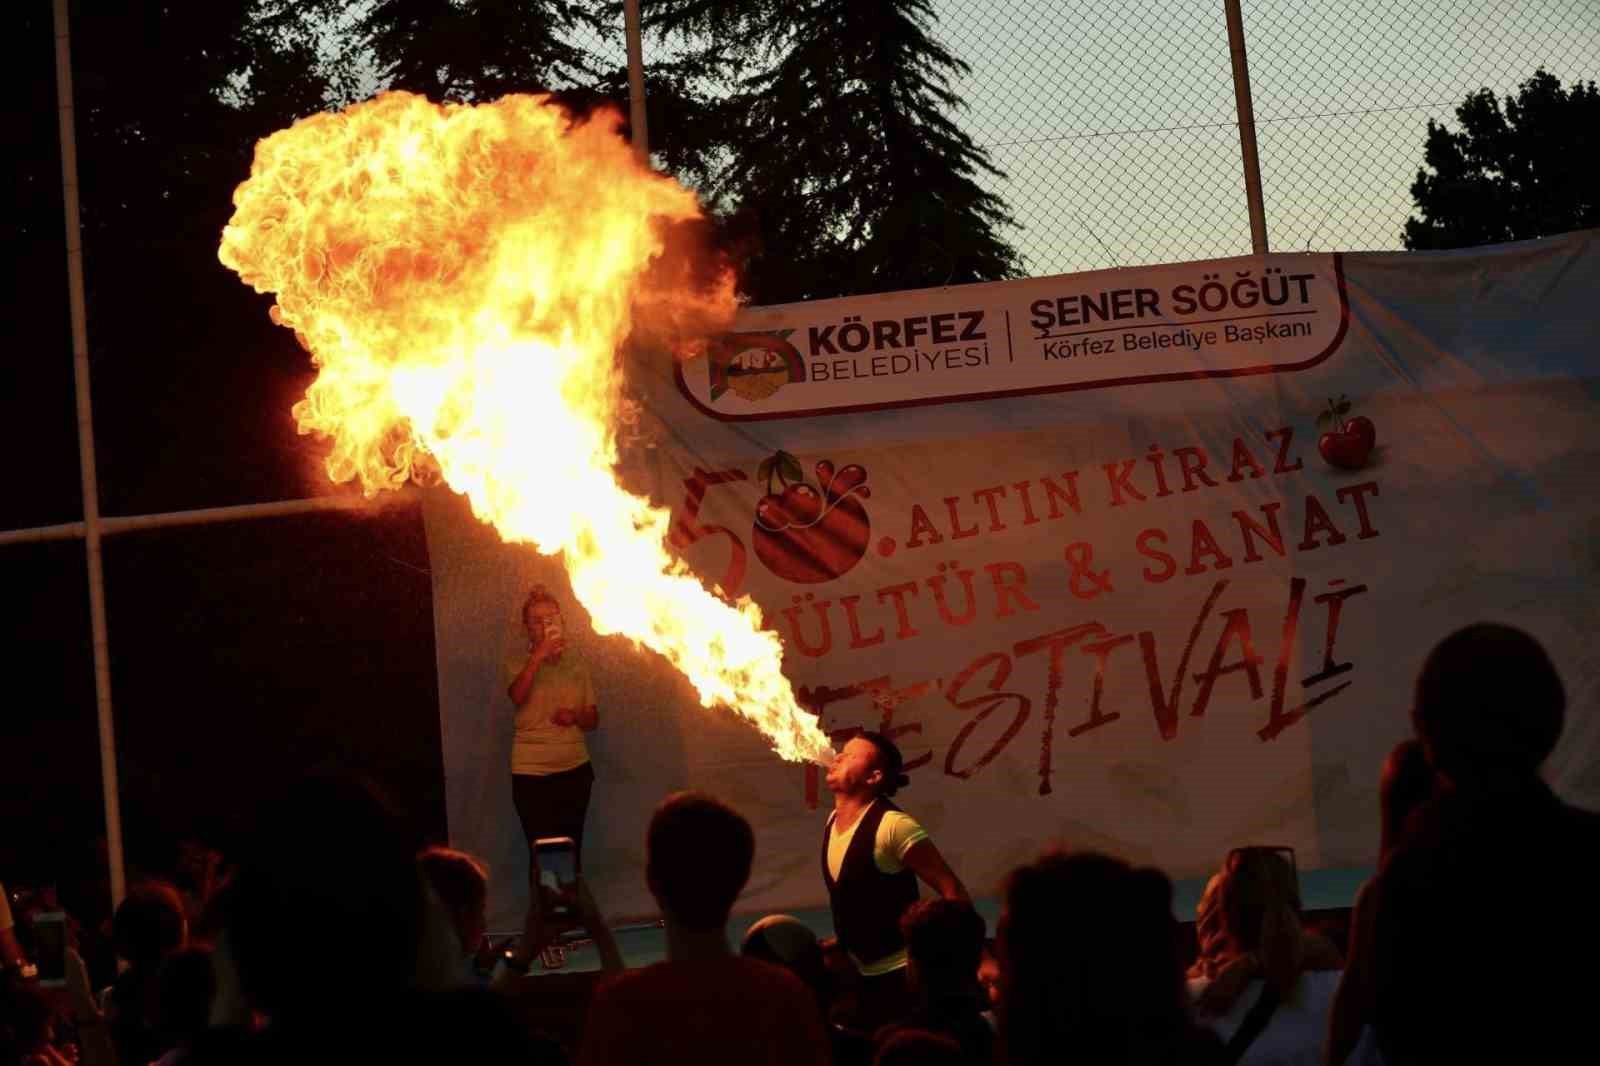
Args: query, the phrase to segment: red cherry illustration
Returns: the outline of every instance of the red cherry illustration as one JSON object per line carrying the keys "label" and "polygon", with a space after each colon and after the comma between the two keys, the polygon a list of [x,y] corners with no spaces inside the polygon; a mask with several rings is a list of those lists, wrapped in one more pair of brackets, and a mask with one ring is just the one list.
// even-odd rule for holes
{"label": "red cherry illustration", "polygon": [[862,497],[870,497],[870,490],[864,486],[868,475],[864,468],[857,464],[850,464],[841,469],[829,485],[824,486],[830,498],[843,498],[857,490]]}
{"label": "red cherry illustration", "polygon": [[1347,433],[1355,433],[1362,441],[1369,452],[1376,446],[1376,426],[1367,416],[1356,416],[1345,421],[1342,428]]}
{"label": "red cherry illustration", "polygon": [[[824,460],[814,467],[821,489],[803,481],[799,462],[781,451],[762,464],[757,476],[767,478],[769,492],[758,504],[751,538],[756,554],[773,574],[792,582],[810,584],[832,580],[849,571],[865,553],[870,539],[870,520],[858,497],[867,495],[865,470],[858,465],[847,466],[835,475],[833,463]],[[774,474],[783,485],[782,492],[771,492]]]}
{"label": "red cherry illustration", "polygon": [[1337,400],[1330,400],[1327,409],[1320,413],[1317,420],[1319,425],[1331,425],[1333,428],[1319,437],[1318,448],[1324,459],[1331,465],[1341,469],[1358,469],[1365,465],[1376,444],[1376,428],[1373,422],[1364,416],[1346,418],[1351,406],[1347,398],[1341,395]]}
{"label": "red cherry illustration", "polygon": [[1370,453],[1371,449],[1358,434],[1342,430],[1324,433],[1319,437],[1318,448],[1323,457],[1329,464],[1342,469],[1358,469],[1364,465]]}
{"label": "red cherry illustration", "polygon": [[805,484],[787,486],[782,492],[765,496],[758,503],[756,511],[756,530],[777,533],[798,528],[804,528],[814,524],[823,511],[823,500],[813,487]]}

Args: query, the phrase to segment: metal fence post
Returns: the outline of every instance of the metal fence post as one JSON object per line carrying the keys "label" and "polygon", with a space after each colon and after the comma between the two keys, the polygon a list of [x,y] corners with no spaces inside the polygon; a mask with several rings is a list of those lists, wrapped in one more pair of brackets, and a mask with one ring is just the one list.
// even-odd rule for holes
{"label": "metal fence post", "polygon": [[642,61],[642,36],[639,0],[624,0],[625,30],[630,93],[630,125],[632,133],[632,144],[637,158],[648,166],[649,156],[648,135]]}
{"label": "metal fence post", "polygon": [[100,758],[112,905],[117,908],[125,896],[124,863],[101,552],[101,533],[90,392],[83,261],[71,63],[70,28],[67,0],[55,0],[53,10],[64,213],[83,512],[83,530],[89,590],[92,645],[96,691]]}
{"label": "metal fence post", "polygon": [[1269,251],[1264,211],[1254,117],[1243,27],[1239,0],[1224,0],[1228,36],[1232,66],[1240,143],[1249,215],[1253,253],[1260,254]]}

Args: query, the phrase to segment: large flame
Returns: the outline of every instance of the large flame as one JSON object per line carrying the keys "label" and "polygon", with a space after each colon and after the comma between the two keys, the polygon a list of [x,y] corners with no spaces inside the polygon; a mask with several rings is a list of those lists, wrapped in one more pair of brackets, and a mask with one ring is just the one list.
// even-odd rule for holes
{"label": "large flame", "polygon": [[435,105],[418,96],[391,92],[337,114],[315,115],[258,143],[250,177],[234,193],[235,214],[223,234],[219,258],[258,291],[276,293],[274,320],[295,330],[319,369],[316,379],[294,411],[300,430],[332,439],[326,471],[335,482],[358,481],[368,494],[396,487],[430,466],[506,539],[560,555],[598,634],[623,634],[666,657],[691,680],[704,704],[729,706],[756,723],[784,758],[827,760],[832,748],[781,672],[782,645],[748,597],[732,605],[712,594],[664,546],[669,513],[620,487],[613,473],[621,382],[618,352],[640,307],[650,316],[693,308],[727,324],[733,313],[732,280],[724,277],[711,296],[659,267],[668,227],[701,217],[694,194],[636,162],[611,112],[578,123],[542,96],[512,96],[487,105]]}

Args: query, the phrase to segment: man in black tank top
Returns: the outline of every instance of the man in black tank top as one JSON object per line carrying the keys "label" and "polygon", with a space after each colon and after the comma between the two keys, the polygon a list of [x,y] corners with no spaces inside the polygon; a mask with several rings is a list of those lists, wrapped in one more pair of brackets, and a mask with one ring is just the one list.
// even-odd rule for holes
{"label": "man in black tank top", "polygon": [[850,739],[827,771],[827,783],[836,803],[824,830],[821,857],[822,877],[828,890],[837,942],[861,978],[854,1026],[869,1034],[881,1025],[898,1020],[911,1007],[906,982],[906,946],[898,923],[903,912],[919,897],[919,878],[944,898],[966,900],[968,895],[923,828],[893,803],[891,797],[908,782],[898,748],[879,733],[862,733]]}

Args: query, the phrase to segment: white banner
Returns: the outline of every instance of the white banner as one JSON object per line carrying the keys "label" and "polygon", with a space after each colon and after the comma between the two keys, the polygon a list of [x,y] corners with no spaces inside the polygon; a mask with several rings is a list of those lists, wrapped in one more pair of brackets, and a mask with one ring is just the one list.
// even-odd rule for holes
{"label": "white banner", "polygon": [[[1383,754],[1407,732],[1411,681],[1426,649],[1458,625],[1489,617],[1525,627],[1546,643],[1569,684],[1569,724],[1548,773],[1569,799],[1600,807],[1599,510],[1592,471],[1600,469],[1599,234],[1589,233],[1469,252],[1255,257],[748,310],[733,336],[684,366],[633,368],[646,413],[625,476],[674,513],[674,544],[709,583],[756,600],[787,645],[785,669],[828,731],[876,728],[894,734],[910,761],[912,786],[901,796],[976,893],[991,893],[1004,872],[1053,840],[1104,849],[1190,877],[1211,869],[1230,845],[1291,844],[1303,868],[1367,865],[1376,853],[1376,777]],[[694,785],[729,798],[757,825],[757,872],[743,906],[756,910],[823,902],[817,854],[827,797],[813,770],[778,763],[755,732],[727,712],[704,710],[665,665],[620,640],[584,637],[602,705],[586,863],[604,903],[615,913],[648,913],[640,850],[648,812],[667,790]],[[459,503],[441,495],[428,505],[451,837],[496,865],[492,919],[514,927],[526,862],[509,790],[510,712],[499,672],[526,584],[535,577],[564,590],[557,564],[499,546]]]}
{"label": "white banner", "polygon": [[1255,259],[1153,267],[749,309],[740,317],[739,331],[721,339],[708,356],[677,368],[684,395],[707,417],[729,421],[789,418],[1053,392],[1304,370],[1330,356],[1344,335],[1348,311],[1339,256],[1275,255]]}

